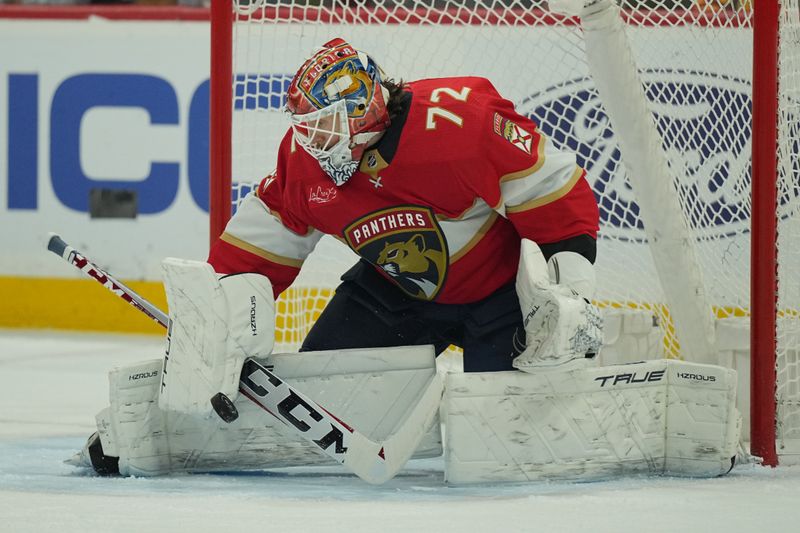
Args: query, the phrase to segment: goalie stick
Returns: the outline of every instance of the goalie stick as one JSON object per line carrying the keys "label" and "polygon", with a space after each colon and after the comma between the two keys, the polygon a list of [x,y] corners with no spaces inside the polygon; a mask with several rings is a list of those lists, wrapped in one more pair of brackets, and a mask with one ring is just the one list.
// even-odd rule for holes
{"label": "goalie stick", "polygon": [[[383,442],[373,441],[294,388],[253,358],[245,360],[238,388],[243,396],[288,426],[298,435],[312,443],[324,453],[368,483],[381,484],[394,477],[412,455],[438,411],[442,390],[440,378],[435,374],[419,401],[398,430]],[[57,234],[51,233],[47,248],[165,327],[169,328],[169,316],[109,274],[66,243]],[[223,420],[230,421],[236,418],[225,411],[235,407],[227,397],[216,395],[211,403]]]}

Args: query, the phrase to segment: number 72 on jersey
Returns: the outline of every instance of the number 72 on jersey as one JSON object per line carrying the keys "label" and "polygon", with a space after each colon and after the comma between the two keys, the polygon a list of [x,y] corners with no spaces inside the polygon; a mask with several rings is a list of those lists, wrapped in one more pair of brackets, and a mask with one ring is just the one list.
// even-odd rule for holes
{"label": "number 72 on jersey", "polygon": [[[442,107],[437,106],[428,108],[426,119],[426,130],[432,130],[437,128],[437,118],[441,118],[449,121],[461,127],[463,123],[463,118],[456,114]],[[472,88],[464,87],[459,91],[445,87],[433,89],[430,98],[430,102],[436,104],[441,102],[443,95],[465,103]]]}

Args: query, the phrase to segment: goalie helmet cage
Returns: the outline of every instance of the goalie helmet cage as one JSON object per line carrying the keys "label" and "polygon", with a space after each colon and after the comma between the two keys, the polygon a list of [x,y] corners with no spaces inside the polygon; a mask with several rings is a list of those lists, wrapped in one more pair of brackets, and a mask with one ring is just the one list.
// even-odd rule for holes
{"label": "goalie helmet cage", "polygon": [[[800,459],[800,275],[795,271],[800,262],[800,14],[797,1],[747,0],[632,0],[625,3],[618,18],[634,77],[614,77],[612,68],[590,64],[579,21],[555,15],[538,1],[366,0],[212,0],[210,216],[212,241],[220,234],[240,199],[275,167],[277,147],[290,122],[282,113],[283,94],[295,70],[316,47],[338,35],[371,54],[394,79],[473,75],[487,76],[521,113],[532,116],[550,142],[578,154],[600,203],[601,217],[597,267],[599,306],[650,313],[661,330],[663,356],[732,365],[750,377],[750,450],[767,464],[789,463]],[[299,277],[277,302],[276,350],[294,350],[332,294],[341,274],[357,257],[337,240],[325,237],[305,264]],[[623,124],[638,120],[657,135],[657,153],[624,153],[641,150]],[[642,95],[649,113],[613,110],[616,92],[632,99]],[[750,345],[736,345],[730,332],[749,330]],[[751,369],[742,366],[740,354],[749,352]],[[626,56],[609,49],[605,57]]]}

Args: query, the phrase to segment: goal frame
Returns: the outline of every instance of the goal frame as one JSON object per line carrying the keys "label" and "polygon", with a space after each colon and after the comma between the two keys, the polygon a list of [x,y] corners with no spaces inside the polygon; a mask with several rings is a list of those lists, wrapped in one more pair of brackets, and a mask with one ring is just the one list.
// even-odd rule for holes
{"label": "goal frame", "polygon": [[752,158],[751,188],[752,202],[751,226],[750,333],[751,397],[751,453],[762,458],[765,465],[776,466],[778,462],[776,447],[776,403],[775,396],[777,376],[776,366],[777,350],[777,164],[779,65],[778,60],[779,46],[778,35],[780,7],[779,0],[760,0],[753,13]]}
{"label": "goal frame", "polygon": [[[780,4],[778,0],[760,0],[753,13],[752,156],[751,190],[752,194],[750,296],[751,434],[751,453],[763,459],[763,464],[773,466],[779,464],[776,449],[776,425],[777,289],[777,168],[778,108],[777,101]],[[221,235],[231,214],[232,161],[233,77],[232,65],[233,13],[232,0],[211,0],[211,54],[209,143],[210,165],[210,239],[212,243]]]}

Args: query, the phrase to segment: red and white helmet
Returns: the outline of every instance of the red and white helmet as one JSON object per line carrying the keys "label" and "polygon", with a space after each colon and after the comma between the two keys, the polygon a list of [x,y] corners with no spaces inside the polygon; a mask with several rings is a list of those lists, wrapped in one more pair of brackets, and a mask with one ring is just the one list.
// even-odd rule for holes
{"label": "red and white helmet", "polygon": [[295,140],[311,155],[316,158],[322,168],[338,186],[344,184],[356,171],[364,151],[375,138],[388,127],[390,121],[386,106],[385,91],[381,85],[381,71],[375,62],[366,54],[357,50],[341,38],[336,38],[327,43],[302,65],[290,83],[287,94],[286,110],[290,114]]}

